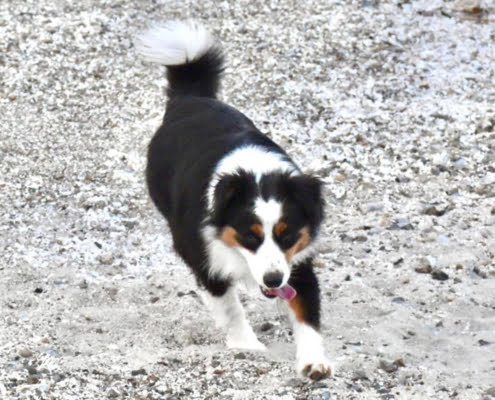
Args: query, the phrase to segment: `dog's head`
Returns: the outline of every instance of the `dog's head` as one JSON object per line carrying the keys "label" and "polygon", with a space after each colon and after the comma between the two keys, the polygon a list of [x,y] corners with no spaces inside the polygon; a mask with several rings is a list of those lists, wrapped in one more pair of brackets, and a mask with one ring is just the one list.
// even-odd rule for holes
{"label": "dog's head", "polygon": [[218,239],[241,255],[245,260],[251,274],[267,295],[271,289],[282,288],[287,284],[291,271],[291,266],[301,261],[310,254],[312,245],[323,217],[323,202],[321,194],[321,181],[308,175],[295,175],[283,172],[273,172],[265,174],[257,179],[254,174],[241,170],[233,174],[226,175],[220,178],[215,188],[210,223],[216,227]]}

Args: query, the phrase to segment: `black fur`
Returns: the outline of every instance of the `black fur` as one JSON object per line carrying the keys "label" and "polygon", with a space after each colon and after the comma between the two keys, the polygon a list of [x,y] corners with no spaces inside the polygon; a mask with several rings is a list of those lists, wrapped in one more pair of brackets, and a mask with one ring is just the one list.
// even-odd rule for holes
{"label": "black fur", "polygon": [[318,280],[313,270],[312,260],[309,259],[294,267],[289,280],[289,284],[296,290],[302,309],[302,319],[308,324],[319,330],[320,326],[320,292]]}
{"label": "black fur", "polygon": [[[222,296],[231,284],[229,279],[210,275],[207,254],[208,249],[201,232],[205,224],[215,227],[218,233],[227,225],[234,227],[239,236],[238,240],[244,247],[256,251],[260,238],[253,238],[248,227],[257,222],[253,209],[254,197],[273,198],[284,201],[283,218],[292,224],[293,230],[288,230],[280,237],[279,246],[286,249],[295,243],[297,229],[309,224],[312,236],[316,234],[323,217],[320,180],[304,175],[293,176],[276,172],[265,175],[258,185],[253,175],[241,169],[234,174],[222,177],[216,186],[214,196],[214,210],[207,210],[206,192],[216,165],[225,155],[237,148],[247,145],[259,146],[270,152],[278,153],[283,159],[292,162],[281,148],[258,130],[248,118],[233,108],[215,99],[223,66],[223,58],[218,49],[213,48],[196,61],[185,65],[167,67],[169,84],[167,109],[162,124],[149,144],[146,174],[150,196],[157,207],[166,218],[171,229],[175,249],[193,271],[199,283],[215,296]],[[297,266],[290,282],[304,298],[306,303],[315,309],[307,312],[308,322],[318,327],[319,320],[318,287],[310,263]],[[310,294],[312,284],[316,292]]]}

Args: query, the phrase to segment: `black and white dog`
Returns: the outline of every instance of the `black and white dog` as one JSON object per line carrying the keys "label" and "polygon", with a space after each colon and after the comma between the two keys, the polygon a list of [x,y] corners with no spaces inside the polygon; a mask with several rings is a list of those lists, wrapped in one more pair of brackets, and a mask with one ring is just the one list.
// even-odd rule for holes
{"label": "black and white dog", "polygon": [[169,22],[152,29],[138,37],[137,49],[145,59],[167,66],[168,101],[163,123],[150,143],[148,154],[147,181],[151,198],[167,220],[173,236],[174,247],[195,274],[200,285],[206,289],[209,305],[219,325],[226,330],[228,347],[261,350],[266,348],[257,338],[247,320],[236,291],[236,284],[241,281],[254,281],[266,297],[283,299],[288,306],[297,348],[297,372],[316,380],[330,376],[330,366],[325,356],[319,329],[320,321],[319,285],[311,264],[315,241],[323,216],[323,204],[320,181],[303,173],[281,148],[258,130],[248,118],[235,109],[217,100],[216,96],[223,67],[223,55],[212,36],[201,26],[195,23]]}

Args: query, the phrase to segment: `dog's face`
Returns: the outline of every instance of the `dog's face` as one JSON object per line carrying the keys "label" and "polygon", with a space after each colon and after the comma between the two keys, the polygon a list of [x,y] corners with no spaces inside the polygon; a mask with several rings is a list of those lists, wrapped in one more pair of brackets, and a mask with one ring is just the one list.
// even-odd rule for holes
{"label": "dog's face", "polygon": [[323,209],[321,195],[321,181],[305,175],[292,176],[285,173],[274,173],[263,175],[257,183],[254,175],[241,170],[237,174],[224,176],[218,183],[215,190],[212,222],[217,227],[219,238],[228,246],[233,248],[243,256],[253,277],[263,289],[283,287],[287,282],[291,272],[291,265],[300,261],[309,251],[323,216]]}

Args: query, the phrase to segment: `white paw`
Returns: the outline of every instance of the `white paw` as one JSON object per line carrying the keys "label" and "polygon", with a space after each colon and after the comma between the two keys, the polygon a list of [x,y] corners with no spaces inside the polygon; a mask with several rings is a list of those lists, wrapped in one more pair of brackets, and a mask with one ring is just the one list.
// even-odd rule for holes
{"label": "white paw", "polygon": [[246,332],[239,334],[228,334],[226,344],[228,348],[234,349],[238,349],[258,351],[266,351],[266,346],[258,340],[255,334],[251,331],[252,332]]}
{"label": "white paw", "polygon": [[299,374],[312,380],[316,381],[327,378],[331,375],[332,371],[329,361],[323,357],[318,357],[320,358],[309,360],[311,359],[302,359],[298,360],[296,368]]}

